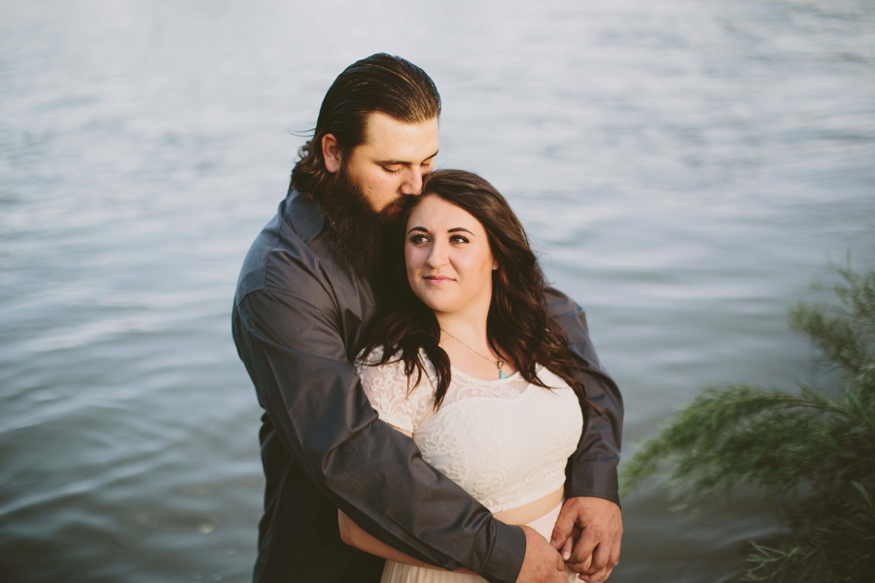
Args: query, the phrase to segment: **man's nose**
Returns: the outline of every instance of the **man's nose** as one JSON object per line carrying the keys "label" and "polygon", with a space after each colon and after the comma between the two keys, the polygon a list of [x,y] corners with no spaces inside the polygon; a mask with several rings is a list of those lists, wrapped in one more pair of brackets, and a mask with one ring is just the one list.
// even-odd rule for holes
{"label": "man's nose", "polygon": [[417,195],[421,193],[423,178],[423,169],[417,166],[411,168],[406,174],[405,179],[401,186],[400,193],[406,195]]}

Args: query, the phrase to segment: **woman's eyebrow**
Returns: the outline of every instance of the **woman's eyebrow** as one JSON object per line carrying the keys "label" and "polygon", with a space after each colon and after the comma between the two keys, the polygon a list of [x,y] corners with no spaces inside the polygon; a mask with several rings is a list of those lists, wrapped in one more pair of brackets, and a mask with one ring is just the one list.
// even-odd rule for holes
{"label": "woman's eyebrow", "polygon": [[[468,233],[474,237],[474,233],[468,229],[463,227],[456,227],[447,230],[448,233],[464,232]],[[420,226],[414,226],[407,231],[407,235],[414,231],[428,233],[428,229],[424,227]]]}

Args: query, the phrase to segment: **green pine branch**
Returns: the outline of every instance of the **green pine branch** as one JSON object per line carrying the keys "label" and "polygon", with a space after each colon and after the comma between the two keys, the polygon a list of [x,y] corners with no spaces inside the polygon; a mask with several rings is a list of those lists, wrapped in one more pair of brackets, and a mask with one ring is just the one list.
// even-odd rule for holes
{"label": "green pine branch", "polygon": [[875,492],[875,270],[857,274],[848,264],[837,269],[841,281],[829,288],[838,301],[838,305],[798,303],[790,312],[790,329],[807,336],[823,355],[823,361],[841,373],[834,397],[800,383],[794,393],[742,384],[706,388],[654,438],[648,441],[623,469],[624,492],[631,491],[650,475],[666,473],[675,492],[693,501],[729,491],[739,483],[758,487],[777,505],[789,531],[769,541],[753,542],[747,581],[818,581],[870,581],[875,573],[875,513],[872,502]]}

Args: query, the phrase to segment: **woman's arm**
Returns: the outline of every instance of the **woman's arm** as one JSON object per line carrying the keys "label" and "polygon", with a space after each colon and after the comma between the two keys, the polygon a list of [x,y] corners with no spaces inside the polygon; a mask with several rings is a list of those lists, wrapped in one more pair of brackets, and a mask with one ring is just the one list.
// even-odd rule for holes
{"label": "woman's arm", "polygon": [[[373,555],[400,563],[438,570],[446,570],[419,560],[400,551],[381,541],[368,533],[347,515],[338,509],[338,522],[341,540],[346,544]],[[411,438],[411,432],[390,425],[395,430]],[[462,568],[454,572],[470,574],[475,574],[466,568]]]}
{"label": "woman's arm", "polygon": [[[445,570],[418,560],[397,550],[369,534],[344,513],[338,509],[338,520],[341,539],[346,544],[373,555],[400,563],[438,570]],[[470,570],[463,568],[454,572],[460,573],[473,574]]]}

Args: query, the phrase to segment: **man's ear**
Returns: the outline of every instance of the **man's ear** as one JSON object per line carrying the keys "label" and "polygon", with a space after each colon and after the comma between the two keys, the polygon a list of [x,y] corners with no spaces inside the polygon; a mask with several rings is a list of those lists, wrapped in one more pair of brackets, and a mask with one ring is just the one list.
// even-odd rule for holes
{"label": "man's ear", "polygon": [[329,133],[324,135],[321,142],[322,152],[326,170],[331,173],[335,173],[340,168],[342,157],[342,152],[338,142],[334,135]]}

